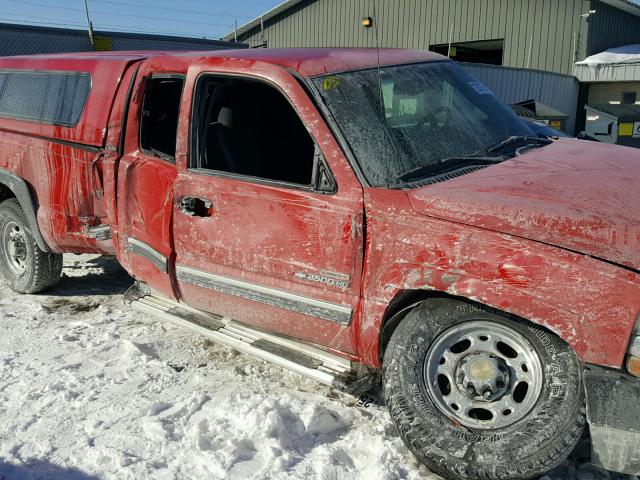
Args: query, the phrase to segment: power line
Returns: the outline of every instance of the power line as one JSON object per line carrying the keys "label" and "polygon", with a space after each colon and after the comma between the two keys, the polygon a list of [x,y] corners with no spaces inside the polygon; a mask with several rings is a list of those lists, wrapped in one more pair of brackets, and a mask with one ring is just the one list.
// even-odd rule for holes
{"label": "power line", "polygon": [[91,10],[93,14],[109,15],[121,17],[137,18],[140,19],[161,21],[195,25],[212,26],[228,28],[228,25],[212,23],[208,22],[199,22],[183,20],[167,18],[154,17],[144,16],[132,14],[126,14],[107,12],[95,10]]}
{"label": "power line", "polygon": [[10,2],[34,6],[50,8],[54,8],[63,10],[72,11],[76,11],[80,12],[84,10],[79,9],[60,6],[54,5],[48,5],[20,0],[5,0]]}
{"label": "power line", "polygon": [[143,4],[134,5],[126,3],[107,0],[91,0],[91,3],[100,3],[116,5],[120,6],[139,7],[149,8],[153,9],[169,11],[181,13],[187,13],[200,15],[215,16],[223,16],[232,18],[245,19],[252,19],[253,17],[239,15],[235,15],[227,13],[216,13],[200,11],[178,9],[169,7],[164,7],[155,5]]}
{"label": "power line", "polygon": [[[140,33],[187,37],[195,39],[218,40],[218,38],[211,37],[204,35],[193,36],[193,32],[180,32],[164,30],[153,30],[136,28],[136,32],[132,32],[131,29],[123,29],[119,26],[103,25],[97,33],[101,33],[100,30],[106,30],[121,33]],[[84,23],[47,21],[38,20],[36,24],[40,25],[62,27],[79,27],[83,28],[87,26]],[[0,18],[0,21],[14,23],[31,26],[36,26],[33,21],[19,20],[11,18]],[[34,17],[38,19],[55,20],[45,17]],[[2,15],[17,15],[19,14],[4,13]],[[28,17],[33,17],[35,16],[21,15]]]}
{"label": "power line", "polygon": [[[67,26],[71,26],[84,27],[84,24],[75,23],[69,22],[65,23],[53,22],[43,22],[39,21],[38,24],[46,25]],[[0,18],[0,21],[15,23],[23,24],[32,26],[36,26],[33,22],[13,19],[4,18]],[[12,14],[2,13],[5,15],[10,15]]]}
{"label": "power line", "polygon": [[[17,14],[5,12],[2,12],[2,15],[9,16],[22,17],[38,19],[50,21],[56,21],[59,19],[53,19],[49,17],[36,16],[32,15],[24,14]],[[72,23],[74,22],[70,22],[68,23]]]}
{"label": "power line", "polygon": [[[199,22],[175,19],[145,16],[142,15],[128,14],[92,10],[93,14],[109,15],[121,17],[137,18],[141,19],[173,22],[176,23],[197,25],[210,26],[229,28],[229,25],[211,23],[209,22]],[[84,10],[75,8],[65,7],[54,5],[49,5],[23,0],[6,0],[11,2],[33,6],[59,9],[69,11],[84,12]],[[23,15],[26,17],[29,15]]]}

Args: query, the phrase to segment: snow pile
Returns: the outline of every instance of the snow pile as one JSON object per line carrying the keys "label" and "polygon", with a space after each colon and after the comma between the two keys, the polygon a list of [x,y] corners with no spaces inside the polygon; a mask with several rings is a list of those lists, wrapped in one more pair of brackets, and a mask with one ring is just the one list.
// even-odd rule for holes
{"label": "snow pile", "polygon": [[[131,280],[112,262],[83,255],[81,261],[64,264],[67,278],[46,296],[20,296],[1,286],[0,292],[0,479],[88,480],[93,479],[346,479],[438,479],[416,462],[397,435],[386,411],[374,404],[366,408],[352,398],[341,396],[318,384],[126,309],[119,301]],[[624,478],[599,471],[587,463],[571,461],[550,474],[548,479],[574,478],[585,480]]]}
{"label": "snow pile", "polygon": [[590,56],[583,60],[575,63],[578,65],[585,65],[589,66],[602,65],[627,64],[640,64],[640,44],[634,44],[610,49],[600,53]]}

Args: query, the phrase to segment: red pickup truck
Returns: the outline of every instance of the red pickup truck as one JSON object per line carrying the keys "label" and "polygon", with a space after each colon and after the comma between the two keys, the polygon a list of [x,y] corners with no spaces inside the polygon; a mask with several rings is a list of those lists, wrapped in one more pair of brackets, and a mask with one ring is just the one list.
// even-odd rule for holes
{"label": "red pickup truck", "polygon": [[0,58],[0,270],[12,289],[32,294],[52,287],[61,276],[62,253],[112,254],[137,281],[124,300],[137,308],[347,392],[359,393],[381,382],[392,419],[410,450],[434,472],[456,479],[522,479],[537,476],[565,460],[589,425],[595,462],[612,470],[640,474],[637,446],[640,439],[640,151],[568,139],[540,139],[483,85],[444,57],[420,51],[349,49],[263,49],[189,53],[129,52]]}

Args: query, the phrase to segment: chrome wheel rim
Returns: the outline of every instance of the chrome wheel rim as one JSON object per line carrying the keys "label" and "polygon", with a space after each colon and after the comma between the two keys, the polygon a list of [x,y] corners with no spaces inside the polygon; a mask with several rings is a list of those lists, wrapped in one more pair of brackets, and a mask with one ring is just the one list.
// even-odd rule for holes
{"label": "chrome wheel rim", "polygon": [[430,396],[440,410],[449,418],[469,428],[485,430],[508,427],[525,417],[537,403],[543,387],[543,371],[540,357],[527,339],[517,331],[497,322],[483,321],[471,321],[451,327],[436,338],[429,350],[425,359],[424,380]]}
{"label": "chrome wheel rim", "polygon": [[2,232],[2,240],[4,247],[4,251],[5,263],[14,275],[19,276],[25,272],[27,256],[26,239],[23,229],[17,222],[11,220],[5,223]]}

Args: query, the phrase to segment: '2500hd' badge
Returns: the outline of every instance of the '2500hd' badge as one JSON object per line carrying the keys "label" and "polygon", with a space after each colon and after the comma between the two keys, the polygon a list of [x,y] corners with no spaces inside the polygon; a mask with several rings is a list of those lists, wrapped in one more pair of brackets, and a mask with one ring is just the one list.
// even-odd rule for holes
{"label": "'2500hd' badge", "polygon": [[333,272],[321,271],[319,274],[303,272],[298,272],[294,274],[298,278],[331,286],[345,289],[349,287],[350,281],[350,276],[348,275]]}

